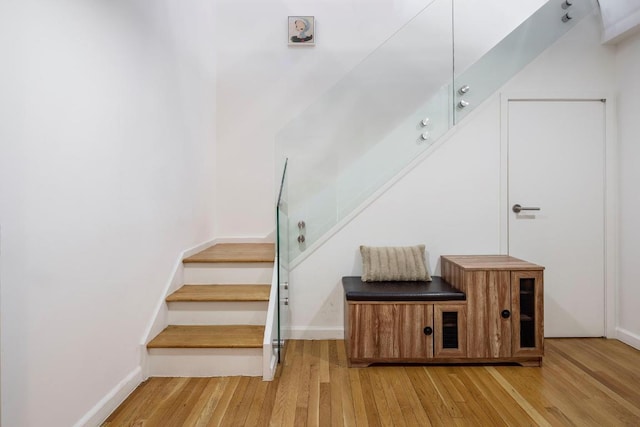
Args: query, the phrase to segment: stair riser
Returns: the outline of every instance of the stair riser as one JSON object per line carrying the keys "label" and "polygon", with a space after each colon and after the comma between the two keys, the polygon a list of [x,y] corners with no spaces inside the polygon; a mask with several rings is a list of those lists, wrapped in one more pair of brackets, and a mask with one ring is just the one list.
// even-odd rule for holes
{"label": "stair riser", "polygon": [[233,349],[229,348],[215,349],[148,349],[148,358],[149,376],[156,377],[207,377],[230,376],[262,376],[263,363],[262,358],[262,348],[248,348]]}
{"label": "stair riser", "polygon": [[264,325],[266,321],[268,302],[172,302],[168,303],[168,324],[175,325],[223,325],[228,324],[251,325]]}
{"label": "stair riser", "polygon": [[185,264],[184,273],[184,284],[254,284],[271,283],[273,271],[273,265],[265,263],[243,263],[239,264],[229,263],[213,263],[209,264]]}

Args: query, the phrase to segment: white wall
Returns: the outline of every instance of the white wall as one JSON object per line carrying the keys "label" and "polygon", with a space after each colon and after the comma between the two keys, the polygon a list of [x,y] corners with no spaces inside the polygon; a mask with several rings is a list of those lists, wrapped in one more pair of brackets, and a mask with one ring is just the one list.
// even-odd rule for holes
{"label": "white wall", "polygon": [[616,43],[636,32],[640,24],[640,4],[635,0],[599,0],[602,15],[603,33],[602,39],[604,43]]}
{"label": "white wall", "polygon": [[[92,1],[64,0],[51,4],[34,0],[12,0],[0,4],[0,47],[4,57],[0,84],[0,292],[2,336],[2,425],[72,425],[139,366],[139,343],[179,252],[213,236],[263,236],[273,230],[274,137],[279,130],[427,3],[419,0],[286,1],[218,0],[215,20],[209,2]],[[291,294],[294,326],[301,337],[340,336],[342,325],[341,276],[360,273],[358,245],[427,243],[432,269],[441,253],[488,253],[499,251],[499,104],[497,96],[490,99],[454,137],[293,272]],[[582,25],[510,84],[508,90],[610,90],[613,59],[611,51],[597,46],[598,30]],[[459,0],[456,15],[460,60],[477,55],[532,12],[544,0],[508,1]],[[637,249],[630,237],[620,244],[630,255],[622,258],[621,325],[638,333],[638,319],[629,301],[638,299],[630,269]],[[316,15],[318,46],[292,49],[285,44],[286,15]],[[637,38],[623,45],[617,72],[629,82],[637,72]],[[630,112],[620,120],[622,153],[632,157],[637,126]],[[631,165],[622,163],[622,198],[631,216],[635,201],[631,185],[638,180]],[[634,112],[637,87],[620,102]],[[638,233],[632,218],[622,216],[622,231]]]}
{"label": "white wall", "polygon": [[[311,103],[426,4],[424,0],[391,1],[339,0],[303,1],[219,0],[217,11],[217,39],[223,41],[218,50],[217,111],[219,160],[217,166],[219,196],[217,234],[223,236],[259,236],[268,234],[274,227],[274,148],[276,132]],[[287,46],[287,15],[314,15],[316,19],[316,46]]]}
{"label": "white wall", "polygon": [[[341,276],[361,274],[361,262],[358,245],[399,245],[426,244],[432,271],[439,273],[438,259],[441,254],[477,254],[500,253],[500,101],[497,93],[465,120],[455,134],[434,153],[410,172],[314,253],[292,271],[290,293],[293,337],[315,338],[342,335],[343,316]],[[611,93],[615,86],[615,52],[613,48],[600,46],[599,17],[589,16],[521,72],[504,87],[502,91],[552,94],[570,96],[587,92]]]}
{"label": "white wall", "polygon": [[640,222],[637,214],[640,207],[640,194],[637,189],[640,181],[640,146],[639,142],[640,126],[638,119],[640,112],[640,83],[638,79],[640,72],[640,33],[617,45],[618,117],[618,125],[620,160],[620,225],[619,293],[618,297],[619,337],[626,342],[640,348],[640,312],[637,305],[640,300],[640,289],[637,272],[635,271],[640,254]]}
{"label": "white wall", "polygon": [[[219,236],[262,236],[272,231],[274,222],[274,141],[279,130],[322,95],[372,51],[431,1],[425,0],[302,0],[219,0],[217,15],[217,39],[222,41],[218,51],[218,163],[217,167],[219,199],[216,232]],[[458,53],[457,66],[464,68],[472,58],[487,50],[541,5],[545,0],[523,0],[516,3],[509,0],[494,0],[488,4],[483,0],[456,0],[456,38]],[[286,46],[287,15],[315,15],[317,22],[316,47]],[[311,134],[309,139],[300,139],[299,144],[313,147],[314,142]],[[325,130],[329,135],[338,124]],[[345,145],[353,142],[353,138],[346,138]],[[437,0],[437,4],[445,4],[448,0]],[[321,118],[318,123],[333,123]],[[337,112],[325,111],[326,117]],[[349,114],[343,118],[353,120]],[[389,69],[395,64],[389,61]]]}
{"label": "white wall", "polygon": [[2,426],[69,426],[81,420],[124,379],[136,378],[140,363],[140,342],[178,256],[183,250],[212,237],[215,199],[215,39],[210,1],[183,3],[135,0],[59,1],[15,0],[2,2],[0,9],[0,49],[3,53],[0,82],[0,178],[2,373]]}
{"label": "white wall", "polygon": [[437,260],[441,253],[497,253],[499,249],[499,170],[500,126],[496,117],[499,113],[499,101],[493,100],[478,116],[477,121],[461,128],[454,137],[394,186],[291,272],[290,291],[293,337],[316,338],[342,336],[343,317],[341,276],[361,275],[361,260],[358,247],[362,244],[377,246],[398,246],[424,243],[427,247],[432,271],[438,267]]}

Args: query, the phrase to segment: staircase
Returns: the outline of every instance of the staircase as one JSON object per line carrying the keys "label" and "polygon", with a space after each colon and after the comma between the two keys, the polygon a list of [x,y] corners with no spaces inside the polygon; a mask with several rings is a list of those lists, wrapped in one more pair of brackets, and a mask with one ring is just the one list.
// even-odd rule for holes
{"label": "staircase", "polygon": [[166,298],[168,309],[168,326],[147,344],[149,376],[207,377],[214,376],[261,376],[263,372],[263,342],[274,260],[274,243],[226,243],[215,245],[183,260],[185,284]]}

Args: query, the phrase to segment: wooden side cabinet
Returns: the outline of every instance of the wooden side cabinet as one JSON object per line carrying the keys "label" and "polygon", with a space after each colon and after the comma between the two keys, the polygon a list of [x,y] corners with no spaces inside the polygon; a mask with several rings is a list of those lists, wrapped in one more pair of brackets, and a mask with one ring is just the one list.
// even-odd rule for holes
{"label": "wooden side cabinet", "polygon": [[454,287],[466,293],[467,299],[467,356],[474,359],[492,361],[510,361],[529,366],[540,366],[544,350],[543,345],[544,328],[543,309],[543,267],[508,256],[442,256],[442,277]]}
{"label": "wooden side cabinet", "polygon": [[466,303],[449,302],[445,304],[414,302],[379,302],[347,301],[345,307],[347,313],[346,345],[351,366],[365,366],[373,363],[396,362],[425,362],[442,358],[464,358],[466,354]]}

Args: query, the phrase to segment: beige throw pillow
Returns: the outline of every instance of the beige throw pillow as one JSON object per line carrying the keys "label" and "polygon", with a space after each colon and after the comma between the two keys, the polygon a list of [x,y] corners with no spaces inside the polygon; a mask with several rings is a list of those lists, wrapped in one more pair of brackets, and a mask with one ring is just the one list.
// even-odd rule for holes
{"label": "beige throw pillow", "polygon": [[362,280],[366,282],[385,281],[432,281],[425,262],[425,245],[418,245],[407,247],[376,247],[360,246],[360,251],[362,256],[363,268]]}

